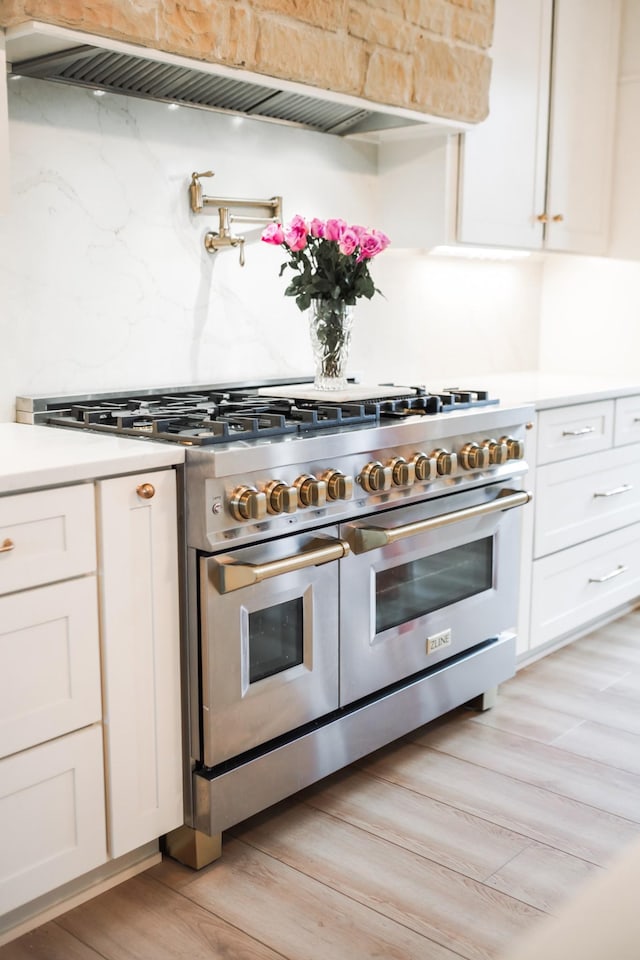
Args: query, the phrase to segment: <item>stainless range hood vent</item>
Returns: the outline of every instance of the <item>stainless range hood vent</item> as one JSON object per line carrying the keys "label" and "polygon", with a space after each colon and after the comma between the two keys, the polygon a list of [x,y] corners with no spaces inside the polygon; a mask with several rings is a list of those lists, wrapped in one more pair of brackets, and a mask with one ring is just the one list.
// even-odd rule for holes
{"label": "stainless range hood vent", "polygon": [[342,135],[424,125],[423,120],[315,96],[264,86],[250,81],[219,75],[195,64],[187,66],[164,62],[137,55],[102,49],[93,45],[83,44],[72,48],[12,62],[11,69],[13,74],[77,85],[120,94],[292,124],[322,132]]}

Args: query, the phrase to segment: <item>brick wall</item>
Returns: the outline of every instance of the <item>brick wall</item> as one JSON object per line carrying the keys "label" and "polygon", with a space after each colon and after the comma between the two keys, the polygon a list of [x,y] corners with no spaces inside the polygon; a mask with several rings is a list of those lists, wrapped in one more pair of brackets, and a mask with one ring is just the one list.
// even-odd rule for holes
{"label": "brick wall", "polygon": [[479,121],[487,115],[491,60],[488,55],[493,30],[494,0],[109,0],[0,0],[0,24],[5,27],[33,19],[123,40],[198,59],[246,68],[255,72],[335,90],[375,101],[466,121]]}

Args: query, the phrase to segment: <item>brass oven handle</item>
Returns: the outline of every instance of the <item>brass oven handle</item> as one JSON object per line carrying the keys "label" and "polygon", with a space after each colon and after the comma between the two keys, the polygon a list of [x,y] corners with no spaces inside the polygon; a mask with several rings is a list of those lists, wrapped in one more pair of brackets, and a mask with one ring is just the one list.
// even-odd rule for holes
{"label": "brass oven handle", "polygon": [[327,543],[323,541],[313,541],[316,545],[303,552],[261,564],[236,562],[231,556],[222,556],[215,558],[212,573],[217,591],[222,594],[256,584],[273,577],[340,559],[350,552],[349,544],[341,540],[331,540]]}
{"label": "brass oven handle", "polygon": [[524,505],[532,499],[532,493],[525,491],[517,491],[505,489],[492,501],[434,517],[390,529],[365,526],[351,526],[348,530],[347,537],[352,550],[356,555],[380,548],[406,538],[459,522],[484,516]]}
{"label": "brass oven handle", "polygon": [[0,553],[12,551],[15,547],[14,543],[10,538],[6,538],[0,546]]}

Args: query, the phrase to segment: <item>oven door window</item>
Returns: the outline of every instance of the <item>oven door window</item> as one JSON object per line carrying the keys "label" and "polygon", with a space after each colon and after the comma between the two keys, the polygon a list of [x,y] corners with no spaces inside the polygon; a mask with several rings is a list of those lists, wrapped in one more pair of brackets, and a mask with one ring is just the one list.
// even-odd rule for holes
{"label": "oven door window", "polygon": [[303,663],[303,600],[298,597],[248,614],[249,682],[254,683]]}
{"label": "oven door window", "polygon": [[375,588],[376,634],[461,601],[492,588],[493,582],[493,536],[452,548],[377,572]]}

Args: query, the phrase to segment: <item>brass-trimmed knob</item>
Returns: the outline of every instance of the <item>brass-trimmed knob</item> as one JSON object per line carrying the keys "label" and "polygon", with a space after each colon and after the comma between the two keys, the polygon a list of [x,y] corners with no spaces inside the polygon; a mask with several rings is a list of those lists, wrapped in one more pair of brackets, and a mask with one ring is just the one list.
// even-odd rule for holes
{"label": "brass-trimmed knob", "polygon": [[522,440],[507,436],[500,437],[500,443],[504,443],[506,445],[508,452],[508,458],[512,460],[519,460],[524,458],[525,454],[525,445],[523,440]]}
{"label": "brass-trimmed knob", "polygon": [[431,457],[436,460],[437,472],[439,476],[449,476],[457,473],[457,457],[455,453],[447,451],[446,449],[438,448],[431,453]]}
{"label": "brass-trimmed knob", "polygon": [[290,486],[282,481],[274,480],[268,483],[264,489],[266,500],[267,512],[271,514],[292,513],[296,511],[298,504],[298,492],[295,486]]}
{"label": "brass-trimmed knob", "polygon": [[265,493],[258,491],[255,487],[241,485],[233,490],[230,498],[229,505],[231,513],[236,520],[259,520],[265,518],[267,511],[267,499]]}
{"label": "brass-trimmed knob", "polygon": [[508,448],[506,443],[502,439],[498,441],[492,438],[483,441],[482,446],[488,450],[489,454],[489,464],[501,465],[505,463],[509,458]]}
{"label": "brass-trimmed knob", "polygon": [[538,222],[546,224],[549,220],[549,216],[547,213],[538,214],[536,218]]}
{"label": "brass-trimmed knob", "polygon": [[437,475],[437,461],[433,456],[429,456],[422,452],[418,452],[414,456],[412,461],[414,466],[416,480],[422,482],[435,479]]}
{"label": "brass-trimmed knob", "polygon": [[155,487],[150,483],[146,482],[137,486],[136,492],[139,497],[143,499],[150,499],[154,497],[155,493]]}
{"label": "brass-trimmed knob", "polygon": [[562,214],[557,214],[552,216],[552,222],[557,223],[559,223],[564,221],[564,215]]}
{"label": "brass-trimmed knob", "polygon": [[353,477],[346,475],[341,471],[337,469],[329,469],[322,474],[321,479],[327,484],[327,498],[332,501],[339,500],[350,500],[353,495]]}
{"label": "brass-trimmed knob", "polygon": [[15,544],[10,538],[6,538],[0,545],[0,553],[5,552],[9,552],[15,549]]}
{"label": "brass-trimmed knob", "polygon": [[366,492],[371,493],[377,493],[389,490],[392,483],[392,472],[390,467],[384,465],[379,461],[369,461],[362,470],[359,479],[361,485]]}
{"label": "brass-trimmed knob", "polygon": [[415,481],[415,467],[413,462],[409,462],[403,457],[397,456],[390,461],[389,466],[391,470],[392,480],[392,484],[398,486],[412,485]]}
{"label": "brass-trimmed knob", "polygon": [[490,457],[488,448],[481,446],[476,442],[467,442],[461,449],[459,455],[460,462],[462,467],[469,470],[486,469],[489,465]]}
{"label": "brass-trimmed knob", "polygon": [[294,484],[297,491],[300,504],[305,507],[314,506],[322,506],[326,503],[327,495],[327,485],[324,480],[318,478],[310,474],[305,474],[300,476],[296,479]]}

